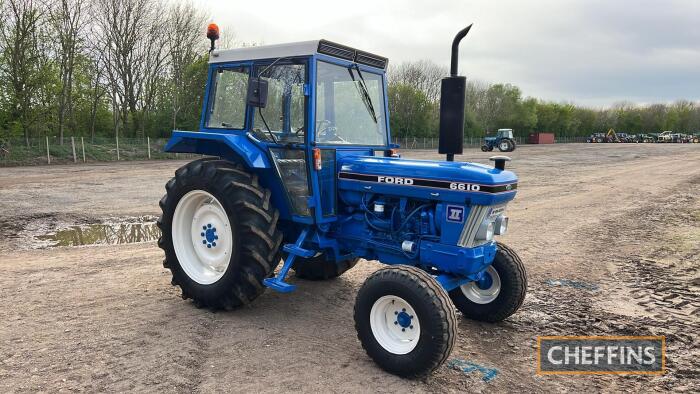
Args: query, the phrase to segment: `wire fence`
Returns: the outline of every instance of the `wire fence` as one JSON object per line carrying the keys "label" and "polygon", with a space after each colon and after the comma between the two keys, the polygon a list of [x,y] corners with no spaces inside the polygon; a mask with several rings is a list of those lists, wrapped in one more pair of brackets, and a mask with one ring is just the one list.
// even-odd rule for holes
{"label": "wire fence", "polygon": [[[201,157],[202,155],[177,153],[167,153],[163,151],[168,139],[164,138],[114,138],[64,137],[62,144],[58,137],[31,138],[28,145],[24,139],[0,140],[0,167],[8,166],[58,164],[137,160],[176,159],[189,159]],[[392,140],[405,150],[420,149],[434,150],[438,148],[439,138],[398,137]],[[475,137],[466,137],[464,142],[465,147],[478,147],[483,144],[483,138]],[[585,142],[585,137],[557,137],[555,143],[568,143]],[[528,144],[527,138],[515,137],[516,145]]]}
{"label": "wire fence", "polygon": [[96,162],[161,159],[185,159],[202,157],[200,155],[177,153],[167,153],[163,151],[168,139],[164,138],[112,138],[98,137],[94,138],[84,137],[64,137],[62,143],[58,137],[29,138],[28,144],[24,139],[0,140],[0,166],[62,164]]}
{"label": "wire fence", "polygon": [[[402,149],[437,149],[439,145],[439,138],[407,137],[393,137],[392,142],[399,144]],[[555,139],[555,143],[582,143],[586,142],[586,137],[558,136]],[[474,147],[478,148],[485,143],[483,137],[465,137],[464,142],[464,147]],[[523,145],[531,143],[527,137],[514,136],[514,139],[517,145]]]}

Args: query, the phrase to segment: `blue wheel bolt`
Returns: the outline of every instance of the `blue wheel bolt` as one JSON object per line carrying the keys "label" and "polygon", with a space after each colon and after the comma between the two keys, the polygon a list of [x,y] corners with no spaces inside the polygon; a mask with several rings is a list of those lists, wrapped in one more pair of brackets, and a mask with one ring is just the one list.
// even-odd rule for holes
{"label": "blue wheel bolt", "polygon": [[207,241],[205,240],[202,241],[203,244],[207,244]]}
{"label": "blue wheel bolt", "polygon": [[214,246],[216,246],[216,242],[212,242],[212,246],[216,247]]}
{"label": "blue wheel bolt", "polygon": [[215,227],[211,229],[213,230],[211,231],[216,232],[216,228]]}
{"label": "blue wheel bolt", "polygon": [[218,236],[216,234],[214,237],[215,240],[218,240]]}
{"label": "blue wheel bolt", "polygon": [[413,329],[413,326],[412,325],[408,328]]}
{"label": "blue wheel bolt", "polygon": [[203,238],[205,235],[205,233],[203,232],[200,234]]}
{"label": "blue wheel bolt", "polygon": [[203,230],[206,230],[208,228],[205,226],[203,226]]}
{"label": "blue wheel bolt", "polygon": [[210,228],[213,226],[211,224],[207,224],[207,227]]}
{"label": "blue wheel bolt", "polygon": [[206,246],[209,248],[213,247],[209,244]]}
{"label": "blue wheel bolt", "polygon": [[402,328],[402,332],[405,332],[405,328]]}
{"label": "blue wheel bolt", "polygon": [[399,312],[397,311],[395,311],[395,315],[398,315]]}
{"label": "blue wheel bolt", "polygon": [[410,319],[413,319],[415,317],[412,315],[411,314]]}
{"label": "blue wheel bolt", "polygon": [[398,321],[395,321],[394,324],[397,325],[398,323]]}
{"label": "blue wheel bolt", "polygon": [[401,310],[404,312],[407,310],[404,308]]}

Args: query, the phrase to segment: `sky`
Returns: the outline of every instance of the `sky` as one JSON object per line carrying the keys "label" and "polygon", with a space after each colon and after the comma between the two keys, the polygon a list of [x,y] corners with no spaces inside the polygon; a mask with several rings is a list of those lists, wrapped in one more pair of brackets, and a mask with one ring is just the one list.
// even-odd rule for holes
{"label": "sky", "polygon": [[568,102],[593,107],[607,107],[622,101],[644,104],[682,99],[700,101],[700,0],[464,0],[424,1],[408,0],[285,1],[271,0],[258,2],[195,0],[221,28],[222,36],[235,35],[236,41],[271,44],[323,38],[388,57],[391,64],[426,59],[449,66],[451,41],[457,32],[471,22],[475,25],[460,47],[460,73],[469,78],[491,83],[511,83],[521,88],[524,95],[559,102]]}

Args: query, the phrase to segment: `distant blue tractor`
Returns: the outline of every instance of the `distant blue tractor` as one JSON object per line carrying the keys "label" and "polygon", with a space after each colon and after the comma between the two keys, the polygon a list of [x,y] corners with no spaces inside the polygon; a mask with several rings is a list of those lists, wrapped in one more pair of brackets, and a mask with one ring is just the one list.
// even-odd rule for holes
{"label": "distant blue tractor", "polygon": [[[469,27],[460,32],[453,43],[451,76],[442,80],[440,153],[447,154],[448,162],[400,159],[390,141],[386,76],[387,58],[324,40],[226,50],[213,50],[216,29],[210,29],[212,44],[207,88],[199,132],[174,131],[165,151],[208,155],[179,168],[166,186],[166,194],[159,203],[163,211],[158,223],[163,233],[158,245],[165,251],[164,266],[172,271],[172,284],[181,287],[183,298],[191,298],[196,306],[229,310],[250,303],[267,288],[282,292],[292,292],[296,286],[285,281],[290,268],[302,279],[321,280],[338,277],[362,259],[377,260],[389,266],[371,274],[357,294],[354,317],[359,339],[369,356],[389,372],[409,377],[426,375],[443,363],[453,349],[457,327],[454,305],[466,318],[494,322],[507,318],[522,305],[527,285],[524,265],[512,249],[493,239],[507,232],[506,206],[516,195],[517,177],[504,169],[507,157],[494,157],[495,167],[453,161],[454,155],[462,152],[466,78],[457,75],[457,51],[460,40],[467,34]],[[283,257],[283,264],[276,275],[274,271]]]}
{"label": "distant blue tractor", "polygon": [[494,148],[498,148],[502,152],[510,152],[516,150],[516,145],[512,129],[499,129],[496,134],[496,136],[484,138],[484,145],[481,146],[481,150],[485,152],[488,151],[493,151]]}

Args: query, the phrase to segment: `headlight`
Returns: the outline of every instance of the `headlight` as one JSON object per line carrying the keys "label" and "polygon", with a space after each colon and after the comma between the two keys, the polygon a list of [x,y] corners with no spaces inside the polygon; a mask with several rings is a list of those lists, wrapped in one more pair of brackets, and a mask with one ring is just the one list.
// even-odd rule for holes
{"label": "headlight", "polygon": [[496,219],[494,223],[494,231],[496,235],[503,235],[507,232],[508,222],[508,217],[503,215],[499,215]]}
{"label": "headlight", "polygon": [[494,234],[494,223],[490,221],[484,221],[480,226],[478,231],[476,235],[476,240],[481,240],[492,241]]}

